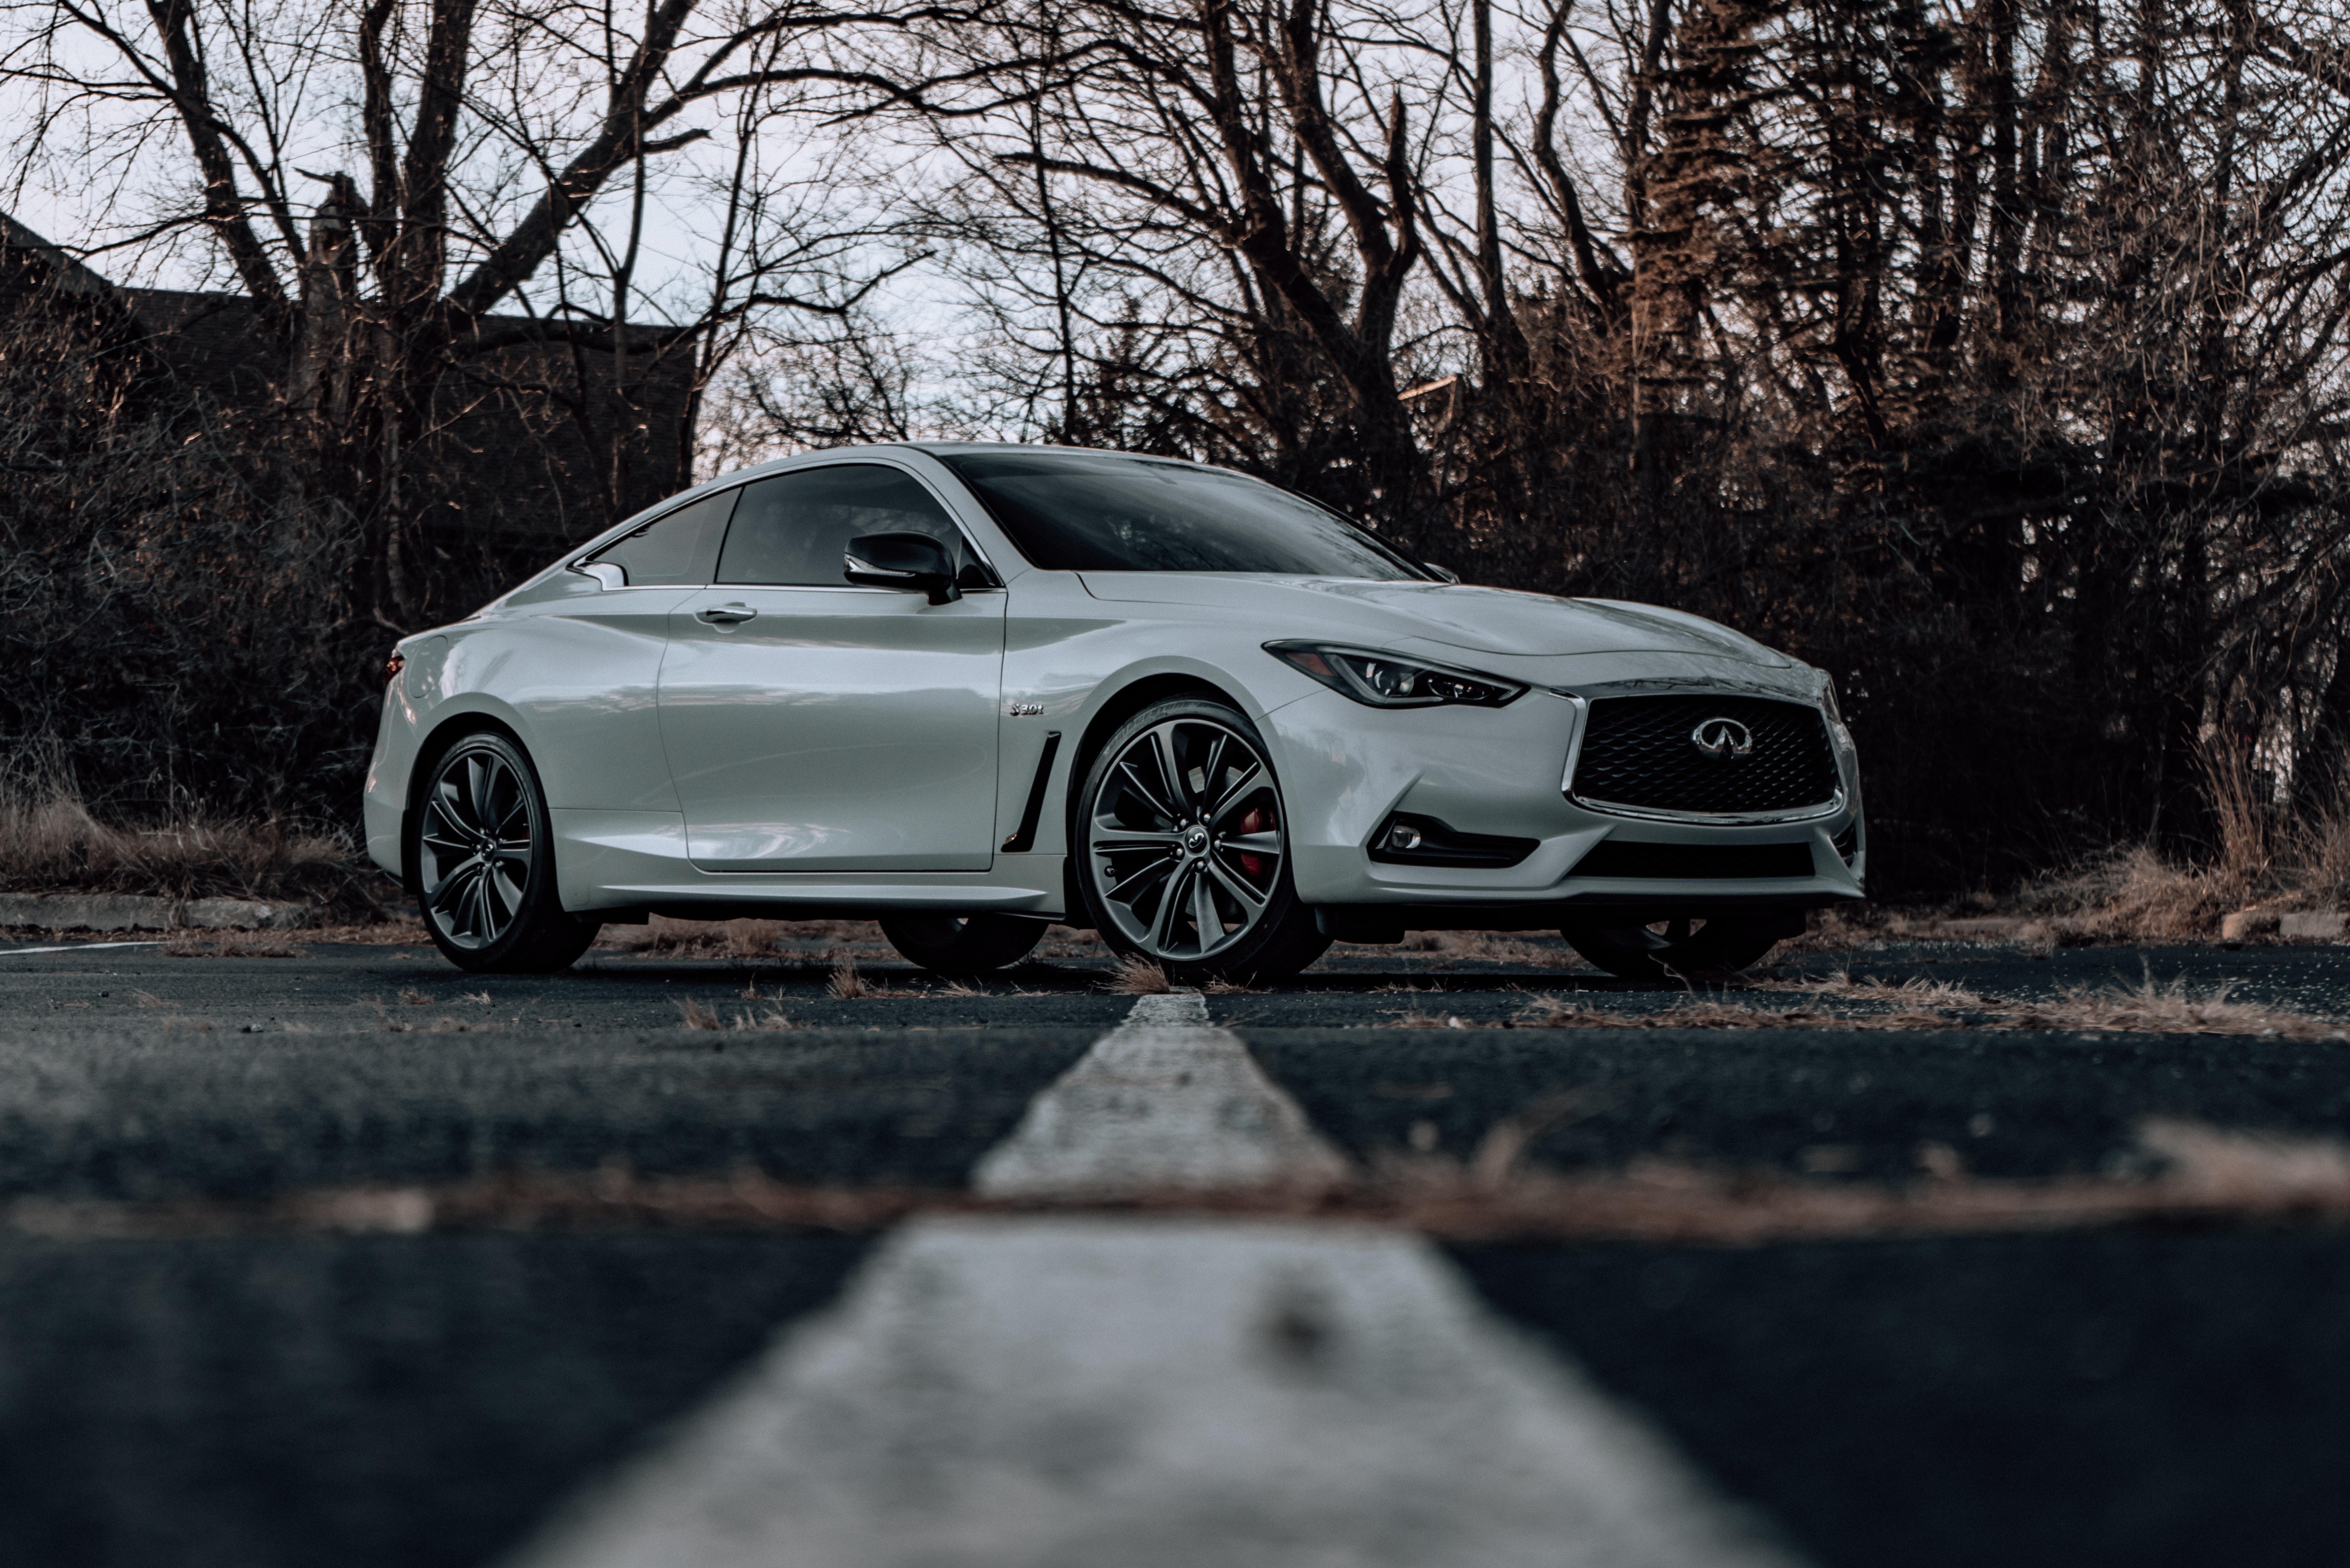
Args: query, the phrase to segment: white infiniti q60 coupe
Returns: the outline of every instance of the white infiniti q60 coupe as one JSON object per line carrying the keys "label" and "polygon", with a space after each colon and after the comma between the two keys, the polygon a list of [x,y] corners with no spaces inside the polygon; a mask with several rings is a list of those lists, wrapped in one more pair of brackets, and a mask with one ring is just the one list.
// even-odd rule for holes
{"label": "white infiniti q60 coupe", "polygon": [[604,924],[671,917],[875,918],[906,957],[941,973],[976,973],[1018,961],[1054,921],[1095,929],[1115,950],[1159,961],[1177,981],[1285,979],[1337,940],[1398,942],[1408,929],[1559,929],[1587,960],[1628,979],[1738,970],[1803,928],[1804,910],[1861,897],[1865,854],[1856,753],[1827,676],[1714,623],[1661,608],[1461,586],[1341,516],[1272,485],[1214,467],[1117,453],[1020,445],[911,443],[801,454],[711,481],[619,525],[467,618],[398,644],[363,801],[370,855],[409,887],[441,951],[466,970],[550,970],[571,964]]}

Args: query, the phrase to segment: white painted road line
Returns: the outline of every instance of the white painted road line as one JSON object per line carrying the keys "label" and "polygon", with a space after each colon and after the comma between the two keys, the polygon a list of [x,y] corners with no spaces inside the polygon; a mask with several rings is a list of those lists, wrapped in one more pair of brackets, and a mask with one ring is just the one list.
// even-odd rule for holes
{"label": "white painted road line", "polygon": [[1074,1218],[918,1220],[889,1238],[834,1310],[795,1333],[605,1492],[589,1494],[521,1559],[521,1568],[1775,1568],[1787,1563],[1737,1511],[1714,1500],[1665,1446],[1567,1366],[1492,1319],[1434,1251],[1415,1238],[1353,1226]]}
{"label": "white painted road line", "polygon": [[130,940],[67,944],[25,948],[0,949],[0,957],[73,951],[86,951],[112,949],[161,945],[161,939],[143,940]]}
{"label": "white painted road line", "polygon": [[[1418,1236],[1360,1226],[1279,1221],[1056,1216],[918,1218],[886,1239],[831,1309],[787,1330],[747,1371],[602,1484],[581,1492],[517,1558],[512,1568],[1792,1568],[1794,1563],[1744,1511],[1715,1496],[1663,1439],[1566,1364],[1491,1315],[1436,1250]],[[1326,1178],[1344,1163],[1194,997],[1150,997],[1033,1105],[1020,1129],[982,1164],[993,1191],[1033,1193]]]}
{"label": "white painted road line", "polygon": [[1327,1186],[1347,1175],[1347,1159],[1314,1132],[1296,1103],[1266,1077],[1237,1036],[1210,1025],[1200,994],[1180,992],[1139,998],[1126,1021],[1034,1101],[1014,1133],[983,1159],[973,1173],[973,1189],[988,1197],[1120,1196],[1158,1189],[1258,1188],[1277,1185]]}

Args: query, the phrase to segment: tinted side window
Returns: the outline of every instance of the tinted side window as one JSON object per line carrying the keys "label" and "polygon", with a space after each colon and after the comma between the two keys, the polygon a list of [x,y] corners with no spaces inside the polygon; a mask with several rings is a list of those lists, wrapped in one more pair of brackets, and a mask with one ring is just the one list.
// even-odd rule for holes
{"label": "tinted side window", "polygon": [[878,464],[844,464],[785,473],[745,486],[724,544],[715,581],[724,584],[844,587],[844,551],[848,540],[863,535],[899,532],[925,533],[944,542],[960,566],[969,559],[958,529],[941,506],[918,482],[899,470]]}
{"label": "tinted side window", "polygon": [[593,560],[620,566],[629,586],[700,586],[707,580],[702,570],[703,543],[724,525],[741,491],[729,489],[691,504],[640,527],[598,553]]}

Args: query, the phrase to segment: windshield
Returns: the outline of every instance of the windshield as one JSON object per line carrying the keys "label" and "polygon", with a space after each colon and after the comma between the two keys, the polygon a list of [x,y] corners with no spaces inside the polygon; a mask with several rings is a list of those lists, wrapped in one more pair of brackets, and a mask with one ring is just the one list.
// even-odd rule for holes
{"label": "windshield", "polygon": [[1427,576],[1357,524],[1272,485],[1231,472],[1160,460],[1046,449],[941,455],[984,500],[1025,559],[1042,569],[1084,571],[1233,573],[1380,580],[1423,580]]}

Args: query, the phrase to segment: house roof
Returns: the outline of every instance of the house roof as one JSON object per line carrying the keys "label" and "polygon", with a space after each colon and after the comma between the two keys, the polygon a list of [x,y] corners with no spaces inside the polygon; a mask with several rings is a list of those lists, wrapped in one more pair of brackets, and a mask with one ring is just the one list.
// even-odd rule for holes
{"label": "house roof", "polygon": [[5,213],[0,212],[0,250],[13,251],[36,258],[49,271],[52,286],[70,293],[96,296],[114,296],[119,292],[114,285],[61,248]]}

